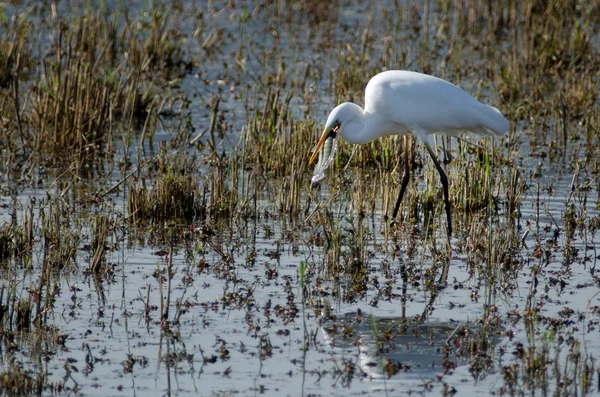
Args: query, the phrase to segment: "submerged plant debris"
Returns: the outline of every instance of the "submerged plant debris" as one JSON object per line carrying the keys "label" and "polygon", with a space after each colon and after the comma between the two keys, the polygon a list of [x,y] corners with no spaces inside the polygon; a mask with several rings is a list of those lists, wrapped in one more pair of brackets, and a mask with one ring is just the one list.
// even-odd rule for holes
{"label": "submerged plant debris", "polygon": [[[600,1],[328,1],[312,0],[263,2],[218,0],[209,2],[124,1],[1,2],[0,8],[0,394],[10,396],[39,395],[215,395],[315,396],[400,395],[590,396],[600,393],[600,279],[597,271],[600,222],[600,74]],[[506,139],[471,142],[438,136],[434,142],[449,178],[454,237],[446,239],[444,207],[436,171],[419,141],[390,136],[359,147],[331,141],[315,172],[307,162],[330,110],[345,100],[363,105],[365,84],[375,73],[391,69],[415,70],[444,78],[501,110],[512,124]],[[413,175],[394,227],[389,223],[406,157]]]}

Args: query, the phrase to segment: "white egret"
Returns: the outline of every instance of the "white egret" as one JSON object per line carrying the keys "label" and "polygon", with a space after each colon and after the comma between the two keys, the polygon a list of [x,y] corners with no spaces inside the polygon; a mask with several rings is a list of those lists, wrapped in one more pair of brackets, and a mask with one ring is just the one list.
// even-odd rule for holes
{"label": "white egret", "polygon": [[[352,144],[363,144],[387,135],[414,135],[422,140],[439,173],[443,189],[447,220],[448,236],[452,235],[451,212],[448,196],[448,179],[438,160],[428,139],[429,134],[447,134],[456,136],[473,133],[483,136],[501,137],[509,130],[509,123],[499,110],[494,107],[483,104],[460,88],[444,80],[432,76],[410,71],[386,71],[376,75],[368,82],[365,93],[365,109],[353,103],[343,103],[333,109],[328,118],[324,130],[310,159],[309,164],[313,163],[321,148],[325,147],[324,153],[320,158],[313,177],[313,184],[323,179],[325,170],[333,160],[336,148],[336,139],[338,135]],[[407,185],[409,181],[408,159],[405,154],[405,169],[398,198],[391,219],[395,219]]]}

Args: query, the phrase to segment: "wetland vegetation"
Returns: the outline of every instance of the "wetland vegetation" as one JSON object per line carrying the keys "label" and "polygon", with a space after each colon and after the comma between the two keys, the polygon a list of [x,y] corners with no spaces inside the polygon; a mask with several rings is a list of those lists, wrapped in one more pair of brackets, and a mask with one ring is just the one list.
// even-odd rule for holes
{"label": "wetland vegetation", "polygon": [[[585,396],[600,393],[600,279],[597,271],[600,221],[600,0],[530,0],[232,1],[73,1],[0,2],[0,395],[307,395],[525,395]],[[474,142],[445,138],[435,141],[450,181],[454,237],[446,239],[444,207],[436,171],[419,141],[391,136],[360,147],[342,144],[322,186],[312,189],[308,159],[329,111],[342,100],[361,103],[368,78],[388,68],[414,70],[442,77],[502,111],[512,125],[507,138]],[[410,158],[412,176],[395,227],[388,225],[403,171],[403,155]]]}

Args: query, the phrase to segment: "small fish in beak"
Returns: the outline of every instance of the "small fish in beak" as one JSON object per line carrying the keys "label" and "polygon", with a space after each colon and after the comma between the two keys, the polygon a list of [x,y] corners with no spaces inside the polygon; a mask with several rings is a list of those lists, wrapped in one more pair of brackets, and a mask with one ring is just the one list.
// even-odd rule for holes
{"label": "small fish in beak", "polygon": [[320,181],[325,178],[325,173],[327,169],[334,159],[337,151],[337,138],[329,136],[325,141],[319,153],[319,160],[315,168],[311,182],[313,187],[319,184]]}
{"label": "small fish in beak", "polygon": [[340,124],[336,121],[333,125],[326,127],[321,136],[309,160],[309,165],[313,163],[317,155],[319,155],[319,160],[315,168],[311,182],[314,188],[325,176],[325,172],[334,159],[337,151],[337,137],[340,126]]}

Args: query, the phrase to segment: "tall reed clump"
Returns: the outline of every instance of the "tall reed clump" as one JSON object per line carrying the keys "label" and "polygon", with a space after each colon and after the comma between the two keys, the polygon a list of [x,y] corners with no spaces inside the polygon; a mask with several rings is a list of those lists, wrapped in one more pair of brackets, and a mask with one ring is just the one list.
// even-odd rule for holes
{"label": "tall reed clump", "polygon": [[238,152],[239,161],[247,167],[251,167],[260,175],[270,181],[280,181],[282,185],[269,183],[265,186],[270,196],[276,199],[278,210],[284,213],[292,215],[298,215],[300,211],[300,203],[308,169],[308,159],[311,147],[315,144],[318,138],[317,129],[313,122],[306,120],[294,120],[289,111],[289,104],[292,97],[289,91],[284,97],[282,91],[278,88],[269,88],[262,106],[255,106],[255,112],[249,115],[247,124],[243,129],[243,147]]}
{"label": "tall reed clump", "polygon": [[146,173],[131,181],[127,198],[129,218],[135,224],[153,223],[160,223],[170,221],[182,221],[203,220],[207,215],[208,196],[207,183],[201,177],[195,159],[168,153],[164,144],[160,149],[153,166],[146,167]]}
{"label": "tall reed clump", "polygon": [[1,23],[3,29],[0,33],[0,89],[6,89],[12,86],[25,66],[30,66],[29,64],[31,57],[29,39],[32,26],[26,18],[15,18],[15,20],[10,24],[5,21]]}
{"label": "tall reed clump", "polygon": [[16,264],[20,267],[29,269],[31,265],[31,258],[34,242],[33,205],[32,200],[20,213],[16,209],[17,204],[15,200],[12,205],[11,214],[11,220],[0,225],[0,268],[9,267],[7,264],[9,260],[14,259]]}
{"label": "tall reed clump", "polygon": [[109,218],[107,215],[103,214],[97,216],[94,221],[93,230],[93,235],[91,245],[92,253],[93,251],[92,261],[90,265],[90,271],[94,273],[98,273],[100,272],[105,261],[107,247],[110,229]]}
{"label": "tall reed clump", "polygon": [[100,41],[106,23],[99,14],[85,18],[77,18],[73,21],[55,20],[54,33],[56,39],[54,45],[54,56],[42,59],[42,75],[32,84],[32,104],[33,108],[32,127],[35,132],[34,137],[36,150],[43,152],[48,149],[61,153],[65,150],[73,150],[77,153],[96,150],[98,146],[104,144],[110,137],[114,107],[118,106],[120,92],[123,88],[118,84],[116,73],[111,73],[102,67],[105,59],[110,59],[107,53],[111,47]]}
{"label": "tall reed clump", "polygon": [[[14,332],[29,332],[34,324],[37,331],[46,326],[46,318],[52,312],[55,296],[58,292],[57,281],[64,273],[76,270],[76,253],[79,247],[81,229],[72,218],[72,214],[67,208],[62,206],[62,201],[54,199],[49,195],[47,200],[39,200],[36,205],[33,200],[26,206],[18,217],[13,208],[12,223],[7,223],[0,228],[0,268],[7,283],[0,287],[0,324],[5,336]],[[33,261],[34,245],[40,243],[41,265]],[[36,281],[24,282],[33,271],[39,277]],[[38,222],[34,223],[34,204],[39,215]],[[15,203],[14,209],[21,203]],[[35,237],[42,237],[38,241]]]}
{"label": "tall reed clump", "polygon": [[0,262],[4,261],[17,256],[17,252],[21,244],[22,238],[22,229],[20,226],[13,223],[5,223],[0,226]]}
{"label": "tall reed clump", "polygon": [[21,80],[26,79],[30,73],[33,60],[31,36],[33,25],[26,17],[13,18],[11,24],[5,20],[0,21],[0,147],[10,149],[10,153],[17,152],[17,145],[25,145],[24,118],[22,111],[24,99],[21,95],[22,90],[20,84]]}
{"label": "tall reed clump", "polygon": [[41,229],[43,241],[43,266],[42,273],[49,272],[43,276],[47,276],[64,270],[68,271],[76,268],[76,255],[81,237],[81,226],[68,206],[64,205],[60,198],[56,196],[48,201],[40,202],[40,215]]}
{"label": "tall reed clump", "polygon": [[598,77],[595,72],[600,64],[599,53],[593,44],[593,34],[600,5],[596,2],[563,1],[559,2],[542,2],[530,0],[521,2],[492,2],[488,4],[473,2],[466,5],[459,2],[448,5],[445,12],[453,18],[447,20],[450,26],[444,26],[450,48],[445,64],[458,81],[466,79],[471,75],[476,76],[475,84],[489,86],[500,95],[503,110],[514,121],[529,120],[529,127],[525,131],[535,135],[534,146],[544,142],[554,142],[559,150],[564,150],[565,144],[578,135],[581,127],[578,123],[594,105],[598,97]]}
{"label": "tall reed clump", "polygon": [[[183,46],[184,36],[172,27],[172,18],[178,13],[177,9],[169,9],[164,4],[153,7],[148,17],[143,15],[132,17],[124,6],[91,8],[65,15],[58,15],[53,7],[46,24],[37,23],[38,16],[23,13],[15,17],[13,23],[0,31],[0,102],[2,106],[0,127],[7,132],[4,136],[14,137],[6,143],[20,142],[19,149],[25,154],[34,153],[37,158],[55,160],[73,161],[112,148],[114,137],[132,129],[147,118],[156,122],[158,113],[170,94],[155,98],[157,91],[168,84],[174,72],[179,76],[190,71],[191,63],[185,61],[186,52]],[[30,37],[51,37],[41,40],[38,47],[33,47]]]}
{"label": "tall reed clump", "polygon": [[156,223],[174,220],[202,220],[206,214],[206,193],[198,176],[177,174],[172,170],[156,178],[150,188],[141,183],[131,183],[128,199],[128,209],[131,220],[135,223],[146,221]]}

